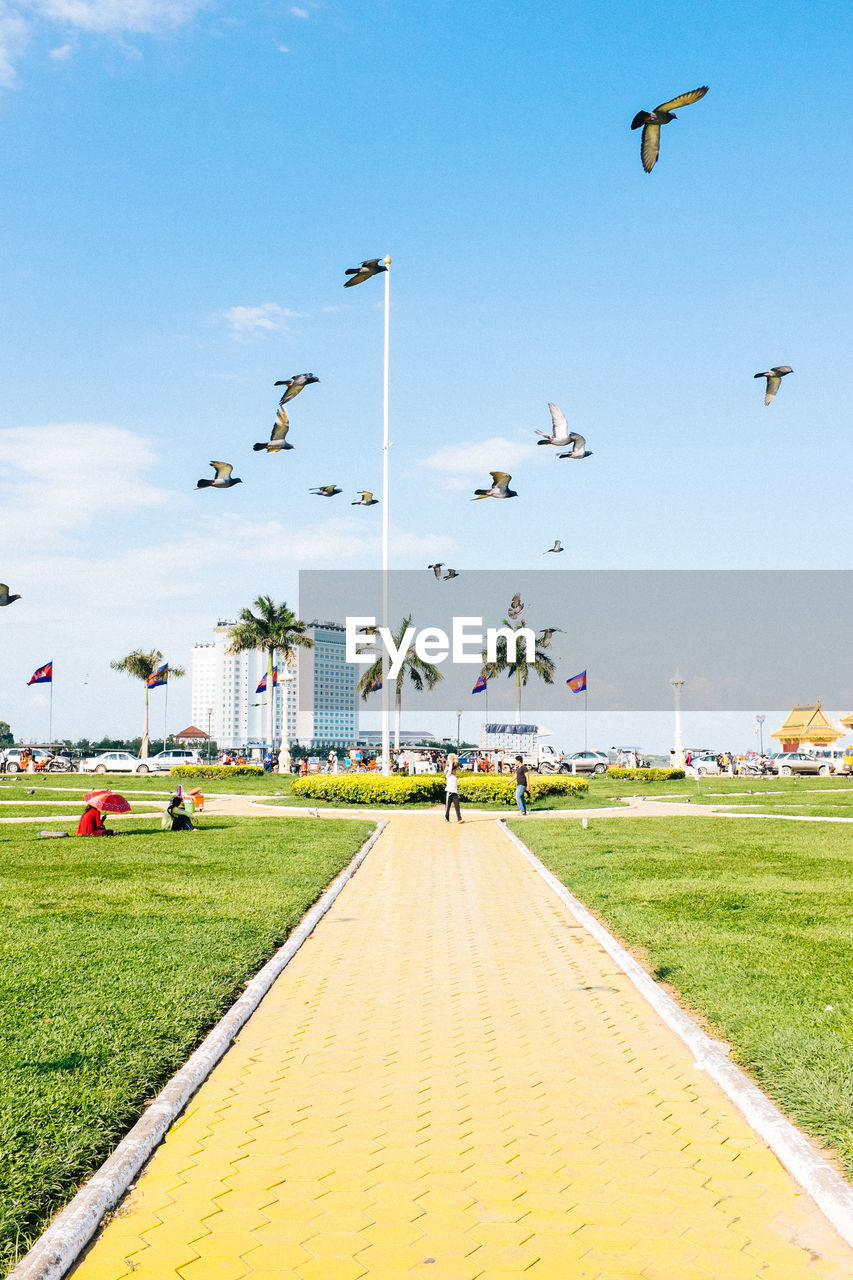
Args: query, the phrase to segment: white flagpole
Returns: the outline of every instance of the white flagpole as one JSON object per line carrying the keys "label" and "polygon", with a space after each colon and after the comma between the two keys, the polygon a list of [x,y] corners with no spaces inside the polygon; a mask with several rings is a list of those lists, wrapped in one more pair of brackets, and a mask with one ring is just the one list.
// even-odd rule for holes
{"label": "white flagpole", "polygon": [[585,687],[584,691],[585,695],[584,724],[584,751],[588,750],[588,678],[585,678]]}
{"label": "white flagpole", "polygon": [[53,737],[52,736],[52,715],[53,693],[53,667],[51,667],[50,693],[49,706],[49,726],[48,747],[52,746]]}
{"label": "white flagpole", "polygon": [[168,707],[168,695],[169,679],[168,681],[169,671],[167,667],[166,674],[164,709],[164,751],[167,751],[167,729]]}
{"label": "white flagpole", "polygon": [[[382,618],[384,627],[390,627],[389,610],[390,513],[389,506],[389,363],[390,341],[390,271],[391,257],[386,255],[384,261],[385,267],[384,368],[383,403],[383,511],[382,534]],[[387,647],[382,648],[382,771],[385,776],[390,775],[390,705],[389,666]]]}

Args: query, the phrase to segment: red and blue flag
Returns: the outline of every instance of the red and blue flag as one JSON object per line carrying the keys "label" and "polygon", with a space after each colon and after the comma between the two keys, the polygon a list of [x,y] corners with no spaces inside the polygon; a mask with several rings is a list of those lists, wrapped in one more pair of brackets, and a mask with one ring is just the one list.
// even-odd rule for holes
{"label": "red and blue flag", "polygon": [[147,686],[151,689],[166,685],[168,681],[168,662],[162,662],[152,673],[147,679]]}
{"label": "red and blue flag", "polygon": [[[256,689],[256,693],[266,692],[267,686],[268,673],[265,673],[262,677]],[[273,677],[272,681],[274,687],[276,687],[278,682],[278,674],[277,665],[274,665],[272,675]]]}
{"label": "red and blue flag", "polygon": [[586,691],[587,687],[587,669],[569,679],[565,682],[574,693]]}
{"label": "red and blue flag", "polygon": [[34,672],[27,685],[31,685],[41,683],[52,683],[52,661],[40,667]]}
{"label": "red and blue flag", "polygon": [[478,693],[487,689],[488,680],[486,676],[481,674],[477,680],[472,690],[472,693]]}

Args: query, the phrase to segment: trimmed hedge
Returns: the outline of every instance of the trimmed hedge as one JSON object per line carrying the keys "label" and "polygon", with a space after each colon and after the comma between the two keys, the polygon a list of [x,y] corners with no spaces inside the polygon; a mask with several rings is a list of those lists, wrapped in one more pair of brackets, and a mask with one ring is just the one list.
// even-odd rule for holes
{"label": "trimmed hedge", "polygon": [[181,778],[210,778],[259,777],[264,776],[264,768],[259,765],[184,765],[171,767],[169,775]]}
{"label": "trimmed hedge", "polygon": [[[445,797],[445,779],[443,774],[383,777],[377,774],[327,775],[302,777],[293,783],[292,794],[327,801],[349,804],[366,804],[401,805],[409,803],[440,803]],[[513,804],[515,796],[515,784],[513,775],[460,774],[458,780],[460,800],[473,802]],[[541,776],[530,775],[530,787],[532,799],[549,794],[571,794],[584,795],[590,785],[586,779],[556,775]]]}
{"label": "trimmed hedge", "polygon": [[434,803],[442,799],[444,794],[444,774],[386,777],[376,774],[325,774],[308,776],[297,779],[292,786],[292,794],[321,800],[351,804],[381,804],[400,805],[408,803],[427,802]]}
{"label": "trimmed hedge", "polygon": [[633,780],[645,783],[683,779],[685,775],[684,769],[666,768],[630,768],[608,767],[607,776],[614,779]]}

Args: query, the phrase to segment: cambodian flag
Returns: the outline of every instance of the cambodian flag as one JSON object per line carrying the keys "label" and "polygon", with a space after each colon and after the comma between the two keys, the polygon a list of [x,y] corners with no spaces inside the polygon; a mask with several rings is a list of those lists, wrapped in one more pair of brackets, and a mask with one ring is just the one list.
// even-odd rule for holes
{"label": "cambodian flag", "polygon": [[587,671],[585,670],[580,673],[568,679],[566,682],[570,689],[575,693],[587,690]]}
{"label": "cambodian flag", "polygon": [[43,683],[52,683],[52,661],[36,670],[28,682],[28,685]]}
{"label": "cambodian flag", "polygon": [[[256,693],[266,692],[267,687],[267,679],[268,673],[265,673],[261,679],[256,689]],[[278,680],[277,664],[273,668],[273,687],[277,686]]]}
{"label": "cambodian flag", "polygon": [[147,686],[151,689],[166,685],[168,681],[168,662],[162,662],[147,679]]}
{"label": "cambodian flag", "polygon": [[472,690],[472,693],[478,693],[487,690],[487,677],[481,674],[477,680]]}

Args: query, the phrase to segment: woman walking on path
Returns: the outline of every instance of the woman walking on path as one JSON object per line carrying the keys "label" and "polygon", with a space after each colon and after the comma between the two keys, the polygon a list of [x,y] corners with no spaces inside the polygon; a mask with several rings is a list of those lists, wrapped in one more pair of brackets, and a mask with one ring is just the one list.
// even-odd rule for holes
{"label": "woman walking on path", "polygon": [[455,808],[456,816],[459,823],[465,822],[461,817],[459,800],[457,770],[459,759],[452,753],[448,758],[445,771],[446,783],[445,820],[449,823],[451,806]]}
{"label": "woman walking on path", "polygon": [[522,756],[518,755],[516,758],[515,783],[516,783],[515,789],[516,803],[521,816],[527,816],[527,810],[525,802],[525,794],[529,789],[528,773],[527,766],[524,764]]}

